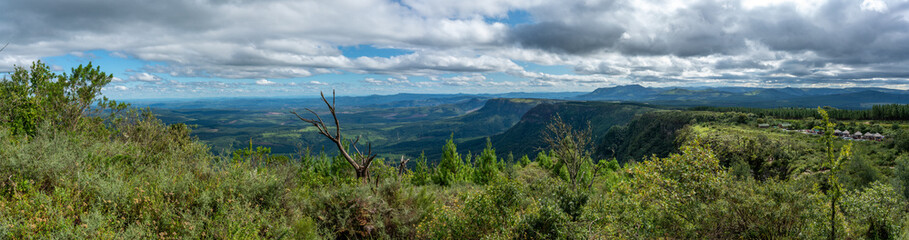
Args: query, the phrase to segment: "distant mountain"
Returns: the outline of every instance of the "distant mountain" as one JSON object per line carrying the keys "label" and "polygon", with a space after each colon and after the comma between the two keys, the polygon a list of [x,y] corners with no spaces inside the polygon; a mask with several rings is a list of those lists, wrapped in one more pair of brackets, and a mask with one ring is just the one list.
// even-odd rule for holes
{"label": "distant mountain", "polygon": [[682,106],[696,106],[700,105],[713,106],[775,107],[805,107],[828,106],[843,108],[869,108],[875,104],[898,103],[909,103],[905,100],[909,95],[909,91],[881,88],[846,88],[842,89],[830,88],[771,88],[727,87],[709,88],[697,87],[655,88],[645,87],[638,85],[628,85],[596,89],[590,93],[581,95],[572,99],[592,101],[618,101],[645,102],[659,105]]}
{"label": "distant mountain", "polygon": [[661,89],[644,87],[640,85],[625,85],[623,86],[619,86],[607,88],[599,88],[590,93],[578,96],[572,99],[579,100],[607,100],[634,101],[647,99],[661,92]]}
{"label": "distant mountain", "polygon": [[893,104],[909,104],[909,94],[888,92],[882,92],[879,90],[863,90],[865,91],[834,94],[827,95],[811,96],[777,100],[764,102],[759,102],[752,104],[756,107],[806,107],[829,106],[845,109],[867,109],[874,105]]}
{"label": "distant mountain", "polygon": [[[375,108],[388,108],[433,106],[456,103],[471,99],[514,98],[559,99],[568,99],[584,93],[580,92],[511,92],[509,93],[487,94],[426,94],[404,93],[389,95],[347,96],[338,96],[335,100],[338,107]],[[163,109],[225,109],[246,110],[281,109],[324,108],[324,104],[320,98],[316,97],[277,98],[267,97],[257,97],[249,98],[244,97],[240,98],[211,98],[189,99],[161,99],[131,100],[127,102],[139,107],[147,107]],[[329,101],[332,96],[328,95]]]}

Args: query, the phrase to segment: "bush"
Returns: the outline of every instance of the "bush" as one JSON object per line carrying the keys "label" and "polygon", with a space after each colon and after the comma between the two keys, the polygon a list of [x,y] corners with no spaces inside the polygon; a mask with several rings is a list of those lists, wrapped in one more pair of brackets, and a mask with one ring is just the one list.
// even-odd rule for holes
{"label": "bush", "polygon": [[904,198],[889,185],[879,182],[875,182],[865,189],[859,190],[845,194],[842,207],[854,235],[859,235],[851,237],[870,239],[896,239],[905,226],[903,224],[903,220],[909,211],[909,206]]}
{"label": "bush", "polygon": [[[40,61],[33,64],[30,69],[17,67],[8,80],[0,81],[0,112],[5,113],[0,116],[0,124],[9,127],[14,134],[23,134],[34,135],[37,131],[40,124],[47,122],[56,129],[71,131],[81,127],[88,129],[99,128],[100,119],[90,117],[107,108],[118,110],[124,109],[126,105],[117,103],[100,96],[101,89],[111,81],[113,76],[100,71],[99,67],[93,68],[90,62],[87,66],[80,66],[72,69],[70,74],[56,74],[51,71],[50,67]],[[91,107],[97,102],[97,108]]]}

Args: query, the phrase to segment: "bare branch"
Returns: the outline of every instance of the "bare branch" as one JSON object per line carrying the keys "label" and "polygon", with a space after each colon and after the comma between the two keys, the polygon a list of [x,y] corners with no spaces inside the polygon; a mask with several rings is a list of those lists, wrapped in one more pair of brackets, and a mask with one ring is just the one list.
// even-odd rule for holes
{"label": "bare branch", "polygon": [[400,176],[404,174],[406,169],[406,165],[410,160],[409,158],[405,158],[404,154],[403,156],[402,154],[401,159],[399,162],[398,169],[398,175]]}
{"label": "bare branch", "polygon": [[333,89],[332,96],[332,100],[330,103],[322,92],[320,93],[321,99],[325,103],[335,122],[335,133],[333,136],[321,117],[314,111],[308,108],[304,108],[316,117],[315,119],[302,117],[295,111],[291,111],[297,118],[316,127],[319,131],[319,133],[334,142],[340,153],[356,171],[357,178],[362,180],[364,183],[368,182],[369,174],[368,169],[375,158],[378,154],[372,154],[371,148],[371,144],[368,143],[368,152],[364,155],[357,147],[361,136],[357,136],[352,145],[355,155],[351,156],[344,144],[341,132],[340,122],[337,116],[335,91]]}

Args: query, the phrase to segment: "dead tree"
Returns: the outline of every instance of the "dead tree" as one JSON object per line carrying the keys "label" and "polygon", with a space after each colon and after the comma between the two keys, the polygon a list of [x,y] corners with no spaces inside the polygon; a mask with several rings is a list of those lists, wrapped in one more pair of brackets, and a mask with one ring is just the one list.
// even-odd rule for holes
{"label": "dead tree", "polygon": [[405,173],[407,169],[406,167],[407,163],[411,160],[409,158],[405,158],[405,157],[403,154],[401,157],[401,161],[400,159],[397,171],[398,169],[398,176],[403,176]]}
{"label": "dead tree", "polygon": [[335,93],[333,90],[332,95],[332,103],[328,102],[323,93],[320,93],[322,100],[327,106],[334,120],[335,126],[335,130],[333,135],[319,115],[309,108],[304,108],[316,117],[315,119],[301,117],[296,111],[290,111],[298,118],[303,121],[311,124],[317,128],[320,134],[330,139],[337,147],[340,153],[354,169],[356,174],[356,178],[362,182],[367,184],[369,177],[369,168],[377,155],[371,152],[371,144],[367,142],[367,151],[364,155],[357,147],[359,136],[350,144],[356,153],[351,157],[344,145],[340,124],[336,112]]}

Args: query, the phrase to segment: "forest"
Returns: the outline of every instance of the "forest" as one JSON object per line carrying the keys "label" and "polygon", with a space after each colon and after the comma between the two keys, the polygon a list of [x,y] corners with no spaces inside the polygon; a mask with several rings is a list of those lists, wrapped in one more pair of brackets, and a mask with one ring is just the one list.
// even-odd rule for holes
{"label": "forest", "polygon": [[[325,93],[318,106],[300,106],[291,120],[307,125],[309,132],[323,140],[294,154],[276,154],[250,140],[247,145],[218,154],[194,135],[192,127],[182,123],[165,124],[154,112],[103,97],[101,91],[114,77],[89,64],[59,75],[39,61],[28,68],[20,67],[0,82],[0,239],[556,239],[909,239],[909,105],[879,105],[867,110],[844,110],[824,107],[767,109],[734,107],[673,108],[634,103],[568,102],[542,101],[515,126],[499,134],[456,141],[455,132],[435,147],[440,155],[386,153],[348,131],[332,93]],[[834,136],[834,130],[873,130],[887,136],[883,141],[849,141]],[[758,125],[780,123],[823,131],[820,135]],[[472,127],[453,120],[447,123],[465,129]],[[514,122],[514,116],[494,123]],[[495,146],[508,146],[509,151],[497,150]],[[306,111],[319,106],[327,111]],[[519,150],[530,145],[541,148]]]}

